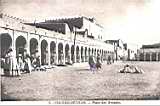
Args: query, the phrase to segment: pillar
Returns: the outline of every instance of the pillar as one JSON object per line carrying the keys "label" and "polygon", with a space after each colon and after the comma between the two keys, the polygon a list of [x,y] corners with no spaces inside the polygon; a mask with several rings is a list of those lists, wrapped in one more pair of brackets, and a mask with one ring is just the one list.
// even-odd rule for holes
{"label": "pillar", "polygon": [[[11,47],[12,45],[13,54],[13,58],[16,59],[16,41],[15,36],[15,32],[14,29],[11,36],[13,36],[12,42]],[[12,74],[12,70],[9,70],[11,71],[7,74],[11,75]],[[14,62],[13,64],[15,64]],[[13,74],[15,74],[14,72]]]}
{"label": "pillar", "polygon": [[152,61],[152,53],[150,53],[150,61]]}
{"label": "pillar", "polygon": [[156,61],[158,61],[158,52],[156,52]]}
{"label": "pillar", "polygon": [[146,53],[144,53],[144,61],[146,61]]}
{"label": "pillar", "polygon": [[39,60],[40,58],[40,66],[42,64],[41,57],[41,36],[39,34],[38,45],[38,56],[40,56]]}

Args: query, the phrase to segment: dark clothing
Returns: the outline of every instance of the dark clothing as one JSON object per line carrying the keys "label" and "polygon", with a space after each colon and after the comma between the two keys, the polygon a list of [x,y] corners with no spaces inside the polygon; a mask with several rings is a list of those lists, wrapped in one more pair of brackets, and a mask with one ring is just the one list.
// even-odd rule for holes
{"label": "dark clothing", "polygon": [[97,69],[100,68],[101,68],[101,61],[100,56],[97,56],[97,61],[96,65]]}

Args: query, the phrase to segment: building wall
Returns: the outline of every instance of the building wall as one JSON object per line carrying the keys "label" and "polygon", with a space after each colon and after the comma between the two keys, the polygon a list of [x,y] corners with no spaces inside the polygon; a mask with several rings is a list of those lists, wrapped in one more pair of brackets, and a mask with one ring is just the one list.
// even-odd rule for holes
{"label": "building wall", "polygon": [[[79,63],[87,62],[88,60],[89,54],[95,56],[96,58],[97,54],[101,54],[101,58],[102,62],[107,60],[107,56],[110,55],[114,54],[114,49],[113,45],[107,44],[101,41],[82,37],[83,36],[78,36],[76,37],[75,46],[74,45],[74,33],[64,34],[57,33],[53,31],[46,30],[41,28],[38,28],[31,26],[23,24],[23,21],[15,19],[15,18],[4,15],[0,20],[0,37],[5,39],[9,40],[11,37],[11,42],[7,42],[2,45],[1,44],[1,48],[5,47],[6,50],[10,48],[12,48],[14,53],[13,52],[15,60],[17,55],[20,53],[21,48],[25,50],[26,50],[26,54],[28,54],[31,56],[40,56],[40,60],[41,65],[50,65],[65,64],[74,62]],[[36,50],[39,52],[32,53],[31,49],[32,47],[36,52]],[[73,56],[72,51],[74,51],[74,55]],[[37,45],[34,48],[33,45]],[[76,47],[75,48],[75,49],[72,48]],[[22,54],[25,55],[25,53]],[[71,58],[74,57],[73,59]]]}
{"label": "building wall", "polygon": [[94,36],[95,39],[99,39],[102,40],[103,38],[103,28],[98,25],[94,22],[90,22],[88,19],[84,18],[83,19],[83,27],[81,29],[83,30],[88,29],[88,35],[90,35]]}

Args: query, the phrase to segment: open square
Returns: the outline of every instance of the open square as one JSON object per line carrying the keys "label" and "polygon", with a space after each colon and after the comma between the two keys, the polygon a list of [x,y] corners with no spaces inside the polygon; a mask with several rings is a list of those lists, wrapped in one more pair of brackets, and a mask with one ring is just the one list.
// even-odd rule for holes
{"label": "open square", "polygon": [[[1,76],[2,84],[2,100],[32,100],[88,100],[160,100],[160,67],[159,62],[116,62],[111,65],[102,64],[102,69],[94,73],[90,72],[88,65],[78,66],[59,67],[55,68],[45,71],[36,71],[29,74],[25,74],[19,77],[7,77]],[[139,67],[143,69],[145,73],[141,74],[121,73],[117,72],[126,64],[132,64]]]}

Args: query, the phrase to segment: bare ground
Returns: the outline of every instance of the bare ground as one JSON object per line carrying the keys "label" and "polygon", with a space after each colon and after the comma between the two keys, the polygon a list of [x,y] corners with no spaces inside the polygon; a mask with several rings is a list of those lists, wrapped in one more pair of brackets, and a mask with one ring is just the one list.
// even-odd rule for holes
{"label": "bare ground", "polygon": [[[19,77],[9,77],[1,76],[1,92],[2,100],[59,100],[69,100],[73,99],[84,100],[112,100],[110,99],[119,100],[160,100],[160,62],[118,62],[114,64],[110,65],[104,64],[101,70],[98,71],[94,74],[90,72],[88,67],[84,66],[80,67],[63,67],[51,69],[45,72],[43,71],[36,71],[29,74],[24,74]],[[118,73],[125,63],[134,64],[140,68],[141,68],[146,72],[143,74]]]}

